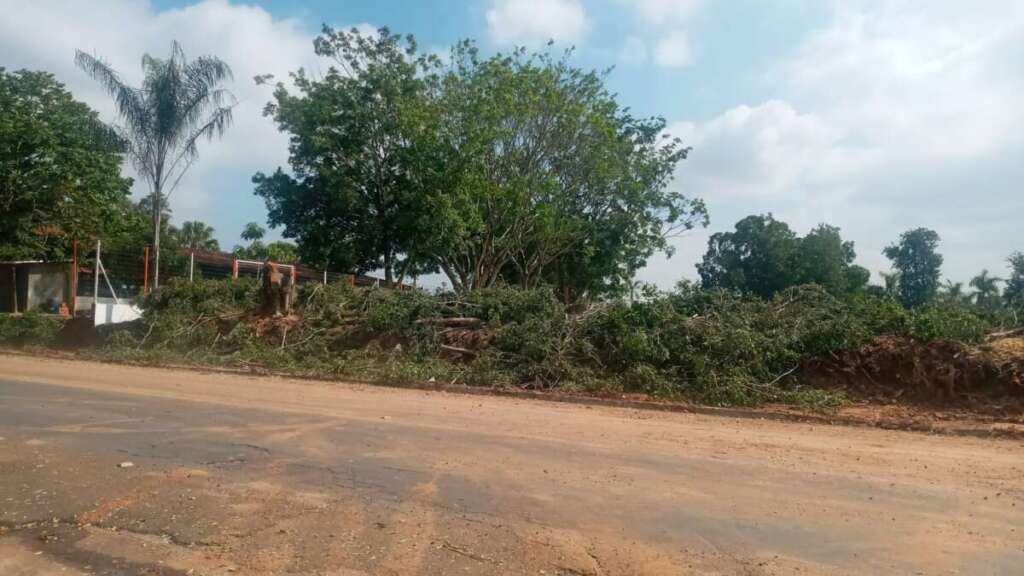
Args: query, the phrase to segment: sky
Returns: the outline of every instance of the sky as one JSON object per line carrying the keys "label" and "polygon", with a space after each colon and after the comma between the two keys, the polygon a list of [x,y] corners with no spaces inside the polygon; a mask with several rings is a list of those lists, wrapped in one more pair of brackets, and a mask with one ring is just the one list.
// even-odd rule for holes
{"label": "sky", "polygon": [[557,48],[575,46],[573,62],[582,68],[611,69],[607,85],[636,115],[665,117],[669,132],[693,148],[689,158],[679,165],[672,188],[707,202],[711,225],[673,240],[675,255],[653,257],[638,278],[668,288],[681,278],[693,278],[711,233],[728,230],[743,216],[769,212],[803,234],[822,221],[841,227],[844,238],[855,241],[859,263],[876,273],[890,269],[881,251],[903,231],[924,225],[940,233],[945,277],[964,282],[983,268],[1002,275],[1008,254],[1024,248],[1024,6],[1019,0],[847,0],[558,0],[398,1],[277,0],[264,2],[148,0],[0,0],[0,67],[48,70],[107,121],[115,120],[111,99],[73,63],[75,48],[104,57],[132,83],[139,81],[141,54],[167,55],[172,39],[180,42],[191,57],[213,53],[231,64],[236,79],[228,86],[239,99],[233,125],[223,139],[200,146],[201,158],[170,198],[175,222],[198,219],[212,224],[223,247],[235,245],[246,221],[266,222],[265,206],[253,193],[251,175],[287,165],[287,140],[261,112],[271,88],[254,84],[253,76],[268,73],[282,79],[300,66],[317,73],[329,65],[314,56],[311,42],[323,25],[371,29],[380,26],[415,35],[421,48],[442,53],[456,40],[473,37],[487,53],[555,41]]}

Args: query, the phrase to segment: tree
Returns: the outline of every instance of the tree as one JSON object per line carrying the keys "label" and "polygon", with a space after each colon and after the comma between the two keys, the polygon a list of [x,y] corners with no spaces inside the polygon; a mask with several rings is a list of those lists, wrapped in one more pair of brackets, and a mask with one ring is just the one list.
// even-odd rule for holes
{"label": "tree", "polygon": [[969,285],[976,290],[972,295],[975,304],[983,308],[991,310],[999,307],[1001,303],[1001,297],[998,284],[1004,280],[1000,278],[990,276],[988,270],[982,270],[982,272],[970,280]]}
{"label": "tree", "polygon": [[737,222],[733,232],[720,232],[712,235],[702,262],[697,265],[703,287],[720,288],[751,293],[766,299],[783,289],[796,284],[799,276],[793,265],[798,249],[798,237],[786,223],[777,220],[770,214],[749,216]]}
{"label": "tree", "polygon": [[819,284],[834,296],[859,291],[865,288],[870,278],[870,273],[867,269],[854,264],[856,254],[853,241],[843,241],[838,227],[825,224],[820,224],[799,240],[796,255],[795,270],[797,284]]}
{"label": "tree", "polygon": [[176,237],[178,244],[183,248],[197,250],[204,250],[219,251],[219,243],[214,237],[215,230],[212,226],[200,221],[184,221],[180,229],[174,229],[173,233]]}
{"label": "tree", "polygon": [[941,266],[944,258],[936,252],[940,237],[935,231],[924,228],[918,228],[902,233],[898,242],[885,248],[883,253],[892,263],[893,269],[899,273],[898,289],[899,299],[905,308],[914,308],[927,303],[934,299],[938,291]]}
{"label": "tree", "polygon": [[1007,305],[1014,310],[1024,310],[1024,253],[1020,252],[1014,252],[1007,260],[1011,269],[1010,277],[1006,281],[1006,285],[1003,293],[1003,297]]}
{"label": "tree", "polygon": [[159,275],[162,208],[186,172],[197,159],[199,139],[221,137],[232,121],[232,109],[236,101],[229,91],[219,86],[232,77],[230,66],[214,56],[204,56],[188,61],[180,44],[172,42],[170,58],[162,59],[145,54],[142,59],[142,68],[145,76],[141,87],[131,87],[105,62],[80,50],[76,52],[76,64],[104,86],[112,97],[123,122],[117,129],[127,144],[127,152],[138,173],[149,185],[153,209],[154,287],[159,287]]}
{"label": "tree", "polygon": [[297,248],[294,244],[284,241],[276,241],[265,244],[262,240],[266,233],[265,229],[256,222],[250,222],[245,225],[241,234],[242,239],[249,242],[248,246],[235,245],[232,253],[239,258],[254,260],[268,260],[284,263],[294,263],[300,260]]}
{"label": "tree", "polygon": [[421,75],[428,71],[437,58],[419,55],[412,36],[401,37],[382,27],[375,34],[363,35],[356,29],[338,31],[326,26],[313,44],[317,55],[333,59],[334,64],[321,79],[311,79],[301,70],[291,76],[298,92],[293,95],[279,82],[265,113],[273,118],[281,130],[291,134],[290,161],[295,177],[288,176],[279,170],[270,176],[260,173],[255,176],[256,191],[267,203],[271,226],[283,226],[285,237],[298,239],[303,258],[341,269],[369,270],[381,268],[388,283],[407,272],[412,261],[406,257],[415,236],[415,207],[406,200],[415,187],[406,115],[422,96],[424,84]]}
{"label": "tree", "polygon": [[963,282],[953,282],[947,279],[940,290],[939,295],[948,302],[959,303],[966,303],[971,298],[963,291]]}
{"label": "tree", "polygon": [[428,78],[430,99],[419,126],[428,127],[417,139],[417,160],[425,167],[423,204],[428,232],[416,246],[440,267],[457,291],[475,290],[502,283],[528,287],[551,283],[565,301],[627,293],[634,274],[655,251],[672,252],[668,241],[674,234],[708,222],[704,204],[668,189],[677,166],[690,152],[678,139],[663,137],[665,122],[661,118],[634,118],[604,86],[605,74],[581,70],[568,64],[569,53],[560,58],[522,50],[481,60],[472,42],[462,42],[452,49],[450,66],[442,73]]}
{"label": "tree", "polygon": [[121,176],[120,169],[123,141],[98,119],[97,113],[81,102],[75,101],[67,90],[48,73],[22,70],[10,73],[0,66],[0,216],[0,258],[11,259],[65,257],[70,246],[70,240],[105,235],[119,224],[118,214],[126,205],[131,181]]}

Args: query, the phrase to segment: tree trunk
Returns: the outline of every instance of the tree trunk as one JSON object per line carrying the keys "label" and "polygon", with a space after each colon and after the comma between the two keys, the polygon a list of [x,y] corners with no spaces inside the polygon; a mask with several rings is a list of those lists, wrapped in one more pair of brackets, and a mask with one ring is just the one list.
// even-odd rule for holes
{"label": "tree trunk", "polygon": [[155,189],[153,194],[154,206],[154,213],[153,217],[154,225],[154,239],[153,243],[154,251],[153,282],[153,290],[157,289],[159,285],[160,255],[160,236],[162,213],[161,207],[162,203],[162,195],[159,189]]}
{"label": "tree trunk", "polygon": [[393,263],[393,253],[389,250],[385,250],[384,255],[384,267],[385,281],[388,286],[391,287],[393,286],[393,269],[392,271]]}

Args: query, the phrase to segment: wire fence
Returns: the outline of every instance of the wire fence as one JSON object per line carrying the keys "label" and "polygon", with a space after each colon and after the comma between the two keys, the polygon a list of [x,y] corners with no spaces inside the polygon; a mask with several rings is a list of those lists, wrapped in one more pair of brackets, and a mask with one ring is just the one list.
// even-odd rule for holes
{"label": "wire fence", "polygon": [[[296,263],[282,263],[239,258],[229,253],[215,251],[183,249],[171,252],[161,251],[158,280],[161,285],[175,280],[192,282],[204,279],[241,279],[250,278],[261,282],[272,265],[281,273],[283,284],[299,286],[310,283],[328,284],[345,283],[355,286],[406,289],[405,285],[389,285],[385,280],[371,276],[320,269]],[[131,302],[152,290],[157,281],[155,258],[149,247],[107,248],[100,241],[93,246],[78,250],[73,268],[76,272],[74,295],[83,305],[91,306],[92,302],[107,299],[120,303]],[[83,310],[80,304],[75,310]]]}

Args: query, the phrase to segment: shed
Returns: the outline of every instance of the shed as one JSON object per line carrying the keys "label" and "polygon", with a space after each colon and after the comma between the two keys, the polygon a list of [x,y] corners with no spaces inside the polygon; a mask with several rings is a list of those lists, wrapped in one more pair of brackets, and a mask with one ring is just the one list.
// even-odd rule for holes
{"label": "shed", "polygon": [[72,262],[16,261],[0,261],[0,313],[18,313],[35,310],[47,313],[60,313],[62,304],[66,304],[71,300],[72,288],[71,273]]}

